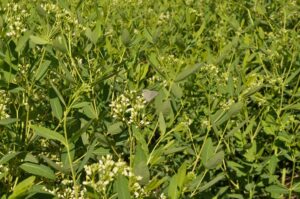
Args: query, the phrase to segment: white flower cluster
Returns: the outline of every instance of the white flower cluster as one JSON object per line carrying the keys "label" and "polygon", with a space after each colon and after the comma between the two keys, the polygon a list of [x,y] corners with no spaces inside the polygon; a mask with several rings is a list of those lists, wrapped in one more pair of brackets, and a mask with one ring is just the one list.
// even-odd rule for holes
{"label": "white flower cluster", "polygon": [[230,99],[228,101],[224,101],[220,102],[220,107],[225,111],[230,109],[231,105],[232,105],[236,102],[234,101],[236,100]]}
{"label": "white flower cluster", "polygon": [[219,69],[216,65],[212,64],[208,64],[206,65],[202,67],[201,67],[200,71],[203,72],[205,72],[209,74],[215,74],[213,75],[217,76],[219,72]]}
{"label": "white flower cluster", "polygon": [[54,15],[55,17],[55,25],[64,27],[65,30],[69,31],[74,30],[73,35],[76,34],[77,30],[84,30],[87,28],[80,23],[79,22],[75,14],[66,9],[59,7],[58,4],[50,3],[49,2],[41,4],[42,9],[45,10],[46,13],[50,15]]}
{"label": "white flower cluster", "polygon": [[168,10],[166,13],[162,13],[159,15],[158,24],[159,25],[163,24],[168,23],[168,22],[170,18],[170,14]]}
{"label": "white flower cluster", "polygon": [[10,37],[14,37],[18,38],[19,37],[26,31],[27,31],[26,21],[30,14],[27,9],[22,8],[25,6],[23,6],[19,3],[12,3],[14,2],[8,4],[2,8],[0,8],[0,11],[4,11],[4,21],[5,21],[7,25],[7,29],[6,36]]}
{"label": "white flower cluster", "polygon": [[77,198],[76,196],[76,193],[80,193],[77,195],[79,199],[86,199],[86,192],[87,192],[86,188],[78,185],[76,187],[72,186],[73,182],[74,181],[68,180],[63,180],[61,184],[61,187],[53,189],[53,190],[48,189],[45,187],[43,187],[43,190],[58,197],[60,199],[72,199]]}
{"label": "white flower cluster", "polygon": [[131,170],[131,169],[125,162],[121,160],[115,161],[113,160],[111,155],[106,155],[108,156],[104,156],[98,161],[100,162],[90,165],[85,165],[84,167],[86,174],[86,179],[83,183],[83,185],[86,185],[91,187],[96,191],[98,191],[101,195],[101,193],[105,194],[109,185],[114,181],[119,174],[120,174],[129,178],[129,182],[132,183],[130,187],[131,191],[133,194],[135,198],[140,198],[141,196],[145,196],[147,195],[145,191],[140,185],[138,182],[142,178],[139,176],[135,176]]}
{"label": "white flower cluster", "polygon": [[116,99],[112,101],[110,105],[113,118],[118,119],[119,119],[130,124],[134,123],[138,126],[144,126],[149,124],[149,122],[146,117],[144,112],[143,111],[145,108],[146,101],[141,95],[137,95],[137,91],[131,90],[133,91],[125,91],[125,93],[120,95],[116,97]]}
{"label": "white flower cluster", "polygon": [[7,106],[9,99],[9,98],[6,91],[4,90],[0,90],[0,120],[3,119],[9,118],[10,117],[8,113],[7,114],[8,109],[7,111]]}

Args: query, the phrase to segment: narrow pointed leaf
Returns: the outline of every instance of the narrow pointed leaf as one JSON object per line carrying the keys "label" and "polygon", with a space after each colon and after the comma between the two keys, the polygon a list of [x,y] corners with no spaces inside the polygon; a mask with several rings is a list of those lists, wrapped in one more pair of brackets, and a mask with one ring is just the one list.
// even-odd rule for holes
{"label": "narrow pointed leaf", "polygon": [[58,119],[60,120],[61,119],[63,115],[63,111],[62,107],[60,103],[60,101],[58,97],[53,97],[55,98],[50,98],[50,104],[52,111],[53,115]]}
{"label": "narrow pointed leaf", "polygon": [[36,135],[43,137],[47,139],[57,140],[58,141],[64,145],[66,145],[65,138],[60,134],[47,128],[39,126],[32,125],[31,127],[35,132]]}
{"label": "narrow pointed leaf", "polygon": [[36,71],[35,76],[35,78],[34,79],[38,81],[42,79],[42,78],[46,73],[51,63],[51,61],[47,60],[46,60],[41,64],[40,65]]}
{"label": "narrow pointed leaf", "polygon": [[42,165],[31,163],[23,163],[20,167],[20,168],[28,173],[35,175],[41,176],[52,180],[55,180],[56,177],[53,171],[48,167],[44,165]]}
{"label": "narrow pointed leaf", "polygon": [[158,124],[159,122],[159,128],[161,132],[161,136],[163,136],[165,134],[166,130],[166,125],[163,114],[161,111],[159,114]]}
{"label": "narrow pointed leaf", "polygon": [[185,79],[189,76],[193,74],[199,70],[203,65],[204,64],[198,64],[194,65],[195,66],[185,68],[181,73],[179,73],[175,79],[175,82],[177,82],[181,81]]}
{"label": "narrow pointed leaf", "polygon": [[168,198],[173,199],[177,199],[178,197],[177,181],[177,175],[174,175],[171,179],[169,184],[168,191]]}

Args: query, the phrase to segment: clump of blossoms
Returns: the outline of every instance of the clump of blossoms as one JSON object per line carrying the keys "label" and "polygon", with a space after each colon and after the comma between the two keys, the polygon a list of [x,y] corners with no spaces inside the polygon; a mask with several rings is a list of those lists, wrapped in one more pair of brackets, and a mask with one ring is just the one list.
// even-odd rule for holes
{"label": "clump of blossoms", "polygon": [[129,124],[135,124],[138,126],[144,126],[149,124],[149,122],[146,117],[144,112],[145,106],[147,102],[141,95],[137,95],[137,91],[132,90],[130,91],[125,91],[125,93],[118,96],[113,100],[112,101],[110,105],[113,118],[121,120],[128,123]]}
{"label": "clump of blossoms", "polygon": [[0,9],[0,13],[3,12],[4,12],[4,20],[6,23],[7,24],[6,29],[6,36],[11,37],[15,37],[17,38],[21,36],[22,34],[23,33],[27,31],[27,27],[26,22],[30,14],[27,9],[24,9],[25,6],[21,5],[23,4],[17,3],[12,2],[7,4],[1,8]]}
{"label": "clump of blossoms", "polygon": [[[48,189],[44,187],[43,190],[47,192],[56,196],[60,199],[72,199],[76,198],[81,199],[85,199],[86,197],[86,188],[83,187],[78,185],[75,187],[71,185],[73,185],[73,181],[67,180],[63,180],[59,188],[56,188],[52,190]],[[77,196],[76,194],[77,192]]]}
{"label": "clump of blossoms", "polygon": [[86,178],[84,182],[83,180],[83,185],[91,187],[95,191],[102,196],[106,196],[109,188],[112,184],[118,175],[122,175],[129,178],[130,190],[134,198],[142,198],[148,195],[138,182],[142,178],[139,176],[135,176],[131,170],[131,169],[125,162],[120,159],[117,161],[113,160],[111,155],[107,155],[102,157],[99,162],[91,165],[85,165],[84,167],[86,174]]}
{"label": "clump of blossoms", "polygon": [[8,113],[6,112],[8,111],[7,106],[9,99],[9,98],[5,90],[0,90],[0,120],[3,119],[9,118],[10,117]]}
{"label": "clump of blossoms", "polygon": [[64,8],[61,8],[58,4],[50,3],[46,1],[46,2],[41,4],[41,8],[49,15],[51,15],[55,17],[55,26],[60,26],[65,28],[63,29],[69,31],[73,30],[73,35],[77,33],[77,30],[82,31],[86,29],[86,27],[81,24],[78,20],[76,14],[72,13],[71,11]]}

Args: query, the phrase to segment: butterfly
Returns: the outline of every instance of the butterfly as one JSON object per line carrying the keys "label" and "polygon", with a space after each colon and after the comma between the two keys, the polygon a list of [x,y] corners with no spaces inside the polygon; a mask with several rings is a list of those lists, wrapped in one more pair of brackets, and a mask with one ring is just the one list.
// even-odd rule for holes
{"label": "butterfly", "polygon": [[152,101],[158,94],[158,93],[157,91],[153,91],[148,89],[143,89],[142,94],[143,98],[148,102]]}

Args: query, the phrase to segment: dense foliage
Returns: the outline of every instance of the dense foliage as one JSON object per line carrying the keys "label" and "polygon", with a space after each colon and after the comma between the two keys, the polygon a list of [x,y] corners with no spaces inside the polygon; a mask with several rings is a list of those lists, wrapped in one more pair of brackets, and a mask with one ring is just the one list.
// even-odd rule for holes
{"label": "dense foliage", "polygon": [[172,0],[55,0],[1,0],[0,6],[0,199],[31,198],[171,198],[297,198],[300,192],[300,86],[300,2],[295,0],[272,1],[266,0]]}

